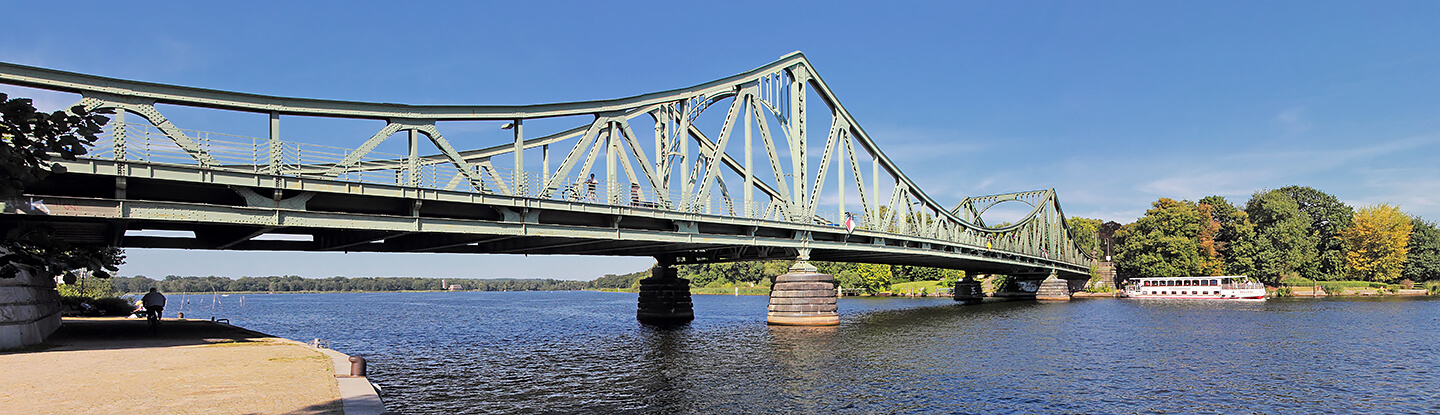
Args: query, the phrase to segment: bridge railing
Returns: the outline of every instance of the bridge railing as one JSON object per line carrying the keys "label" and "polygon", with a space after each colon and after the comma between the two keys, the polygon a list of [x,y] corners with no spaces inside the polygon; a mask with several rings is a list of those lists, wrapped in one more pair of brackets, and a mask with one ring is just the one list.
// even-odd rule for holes
{"label": "bridge railing", "polygon": [[[429,161],[414,164],[414,175],[404,162],[408,155],[370,151],[351,165],[365,168],[338,168],[356,149],[290,142],[275,142],[269,139],[194,130],[179,130],[214,162],[208,168],[263,174],[492,194],[543,199],[583,204],[596,204],[842,227],[847,213],[856,221],[856,230],[861,230],[950,240],[963,245],[1074,262],[1085,260],[1064,250],[1051,250],[1040,231],[1022,229],[1006,234],[982,234],[971,231],[938,231],[927,227],[931,222],[923,215],[877,221],[876,215],[818,208],[812,213],[801,215],[783,211],[785,204],[759,201],[749,204],[720,192],[699,200],[696,194],[673,190],[660,194],[646,184],[572,177],[551,181],[546,174],[485,165],[476,166],[479,180],[473,182],[451,163]],[[116,122],[111,123],[91,150],[90,158],[166,164],[204,165],[194,154],[180,147],[174,138],[153,125]]]}
{"label": "bridge railing", "polygon": [[[355,149],[293,142],[273,142],[269,139],[186,129],[177,129],[215,161],[211,168],[262,174],[484,193],[572,202],[655,209],[715,215],[799,222],[804,220],[791,220],[774,205],[760,201],[750,203],[720,194],[699,200],[698,196],[677,190],[666,191],[663,198],[649,185],[618,181],[613,183],[597,178],[593,183],[587,178],[561,178],[553,188],[547,189],[548,175],[496,166],[477,167],[480,179],[474,184],[451,163],[439,162],[417,163],[412,182],[410,170],[403,164],[394,161],[406,159],[407,155],[370,151],[353,164],[371,166],[366,168],[339,168],[332,171],[323,167],[340,165]],[[171,136],[153,125],[112,121],[92,148],[89,156],[98,159],[185,165],[201,165],[195,156],[179,146]],[[844,222],[841,212],[821,209],[810,219],[811,223],[840,225]],[[859,229],[865,229],[860,216],[856,215]],[[392,168],[373,168],[376,164]]]}

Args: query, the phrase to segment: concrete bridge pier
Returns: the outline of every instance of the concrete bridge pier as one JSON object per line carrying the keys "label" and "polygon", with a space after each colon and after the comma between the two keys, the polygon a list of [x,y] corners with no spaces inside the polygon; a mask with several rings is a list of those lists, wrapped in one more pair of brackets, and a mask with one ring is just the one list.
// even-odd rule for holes
{"label": "concrete bridge pier", "polygon": [[641,279],[637,311],[637,320],[643,324],[664,325],[686,324],[694,319],[693,306],[689,289],[689,279],[678,278],[678,270],[674,268],[673,263],[662,258],[658,258],[658,262],[652,269],[652,277]]}
{"label": "concrete bridge pier", "polygon": [[981,303],[985,297],[981,282],[975,280],[970,276],[966,274],[965,278],[955,283],[953,291],[953,299],[958,302],[968,305]]}
{"label": "concrete bridge pier", "polygon": [[791,266],[788,273],[777,276],[771,290],[767,319],[767,323],[771,325],[812,326],[827,326],[839,324],[837,300],[834,276],[818,273],[818,269],[803,258]]}
{"label": "concrete bridge pier", "polygon": [[1036,294],[1036,300],[1045,301],[1068,301],[1072,299],[1068,281],[1058,278],[1057,272],[1052,270],[1050,274],[1041,284]]}

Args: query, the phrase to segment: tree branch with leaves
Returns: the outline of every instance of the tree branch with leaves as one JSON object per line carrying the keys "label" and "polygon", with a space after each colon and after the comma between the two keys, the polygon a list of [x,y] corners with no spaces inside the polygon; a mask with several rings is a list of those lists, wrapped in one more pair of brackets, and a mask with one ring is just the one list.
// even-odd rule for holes
{"label": "tree branch with leaves", "polygon": [[[10,97],[0,92],[0,199],[6,203],[7,210],[20,206],[28,208],[29,204],[20,200],[28,186],[53,174],[65,173],[64,167],[53,161],[55,157],[65,160],[75,160],[77,156],[85,155],[110,119],[102,114],[114,113],[108,109],[89,111],[79,106],[47,113],[36,110],[31,99]],[[66,274],[67,282],[75,277],[71,272],[77,269],[89,269],[94,276],[109,277],[124,260],[123,250],[110,246],[70,244],[54,236],[54,228],[30,221],[18,221],[3,229],[4,240],[0,244],[0,278],[14,277],[22,265],[31,267],[46,275]]]}

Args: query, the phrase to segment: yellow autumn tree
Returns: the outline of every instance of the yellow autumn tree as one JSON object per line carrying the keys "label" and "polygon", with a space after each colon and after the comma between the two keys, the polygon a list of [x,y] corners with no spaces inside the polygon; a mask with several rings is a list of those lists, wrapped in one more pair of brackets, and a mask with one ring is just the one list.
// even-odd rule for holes
{"label": "yellow autumn tree", "polygon": [[1355,212],[1351,227],[1341,231],[1340,236],[1344,241],[1346,249],[1346,261],[1350,268],[1351,277],[1363,280],[1388,283],[1397,280],[1400,276],[1407,259],[1409,236],[1412,229],[1412,222],[1408,216],[1399,211],[1398,207],[1385,204],[1381,204],[1362,208]]}
{"label": "yellow autumn tree", "polygon": [[1224,262],[1218,250],[1218,245],[1216,241],[1216,236],[1222,224],[1215,218],[1215,207],[1204,203],[1196,203],[1196,209],[1199,214],[1200,224],[1199,232],[1196,238],[1200,249],[1200,267],[1203,275],[1213,276],[1222,275]]}

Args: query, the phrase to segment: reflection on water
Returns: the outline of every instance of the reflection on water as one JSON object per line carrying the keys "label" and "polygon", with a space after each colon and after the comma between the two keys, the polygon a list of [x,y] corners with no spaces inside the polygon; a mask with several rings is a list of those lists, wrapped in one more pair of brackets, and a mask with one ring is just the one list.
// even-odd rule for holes
{"label": "reflection on water", "polygon": [[1435,333],[1440,329],[1440,301],[1425,299],[1220,301],[1088,300],[1059,303],[1010,302],[961,307],[946,299],[846,298],[841,300],[842,324],[830,327],[766,327],[766,297],[694,296],[697,319],[689,326],[659,329],[634,322],[635,294],[580,292],[513,292],[509,293],[398,293],[247,295],[242,307],[233,296],[216,307],[191,307],[187,317],[218,316],[247,327],[296,340],[327,339],[337,350],[369,357],[372,377],[386,388],[388,408],[409,413],[903,413],[1041,412],[1045,413],[1440,412],[1433,371],[1440,359]]}

